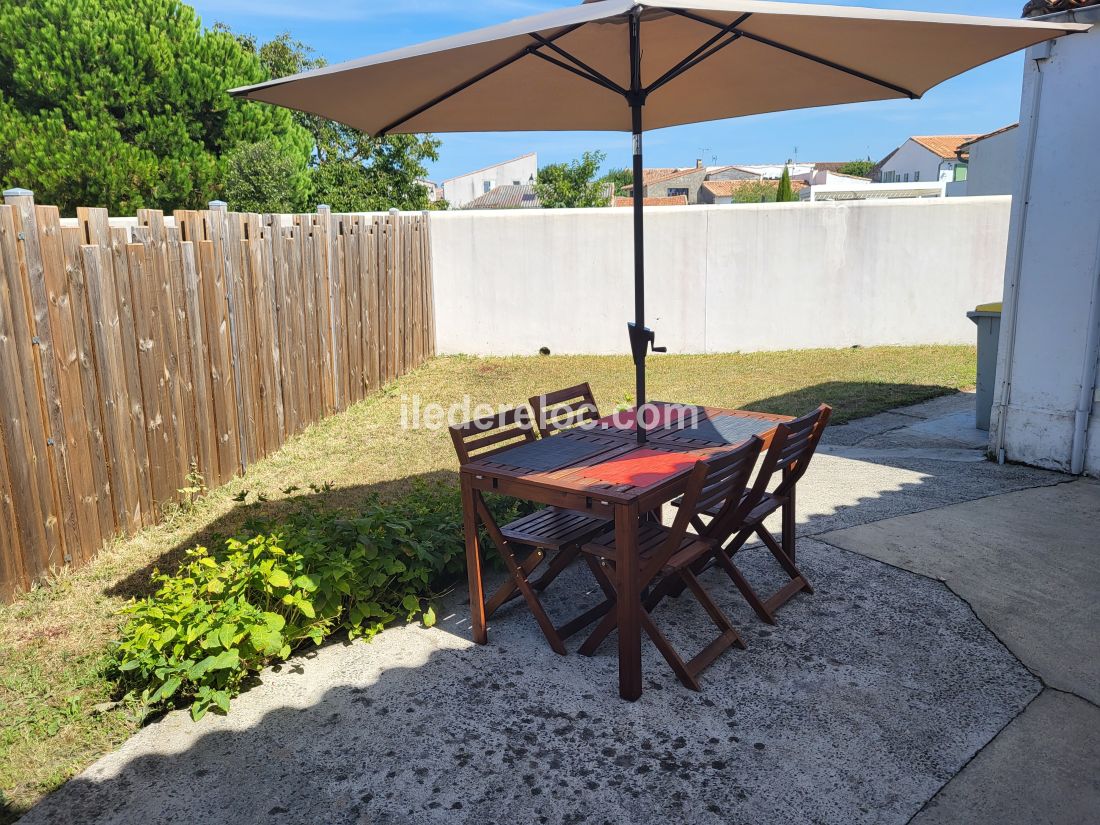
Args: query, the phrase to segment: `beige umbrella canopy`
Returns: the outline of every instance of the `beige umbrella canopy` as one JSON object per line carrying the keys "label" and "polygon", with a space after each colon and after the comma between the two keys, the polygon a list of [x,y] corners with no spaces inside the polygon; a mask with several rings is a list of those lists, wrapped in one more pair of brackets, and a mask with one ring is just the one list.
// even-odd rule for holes
{"label": "beige umbrella canopy", "polygon": [[[235,90],[235,96],[281,105],[336,120],[374,136],[398,133],[535,130],[618,130],[634,132],[634,192],[641,192],[641,131],[647,129],[768,112],[881,99],[918,98],[931,87],[976,66],[1047,39],[1089,28],[1083,25],[749,0],[600,0]],[[644,360],[654,335],[644,327],[644,283],[642,198],[634,198],[636,323],[629,326],[638,379],[637,404],[645,402]]]}

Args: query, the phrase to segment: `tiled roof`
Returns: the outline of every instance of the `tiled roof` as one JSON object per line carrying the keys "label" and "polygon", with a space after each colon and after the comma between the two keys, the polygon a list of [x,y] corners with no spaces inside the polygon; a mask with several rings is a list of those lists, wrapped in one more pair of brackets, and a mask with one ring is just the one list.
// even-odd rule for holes
{"label": "tiled roof", "polygon": [[[778,185],[778,181],[762,181],[753,179],[751,180],[725,180],[707,181],[703,183],[702,187],[716,197],[723,197],[732,196],[734,192],[748,185],[757,186],[761,183]],[[792,192],[800,191],[808,185],[805,181],[797,180],[791,180]]]}
{"label": "tiled roof", "polygon": [[487,193],[466,204],[462,209],[502,209],[525,208],[540,208],[541,204],[534,185],[502,185],[494,188]]}
{"label": "tiled roof", "polygon": [[1006,132],[1018,127],[1019,123],[1014,123],[974,138],[962,144],[958,147],[959,151],[967,149],[975,143]]}
{"label": "tiled roof", "polygon": [[[643,206],[685,206],[689,203],[687,197],[682,195],[667,197],[645,197],[643,201]],[[629,197],[615,197],[613,203],[613,207],[633,207],[633,198]]]}
{"label": "tiled roof", "polygon": [[1100,0],[1029,0],[1024,7],[1022,16],[1026,18],[1039,16],[1058,12],[1075,10],[1100,3]]}
{"label": "tiled roof", "polygon": [[812,164],[815,170],[822,170],[830,172],[838,173],[841,168],[849,164],[848,160],[841,162],[815,162]]}
{"label": "tiled roof", "polygon": [[954,159],[959,146],[976,138],[978,134],[966,134],[964,135],[911,136],[910,139],[932,152],[943,159]]}
{"label": "tiled roof", "polygon": [[[691,173],[701,171],[698,167],[675,168],[651,168],[643,170],[643,183],[645,186]],[[626,191],[632,191],[634,184],[628,184],[620,188]]]}

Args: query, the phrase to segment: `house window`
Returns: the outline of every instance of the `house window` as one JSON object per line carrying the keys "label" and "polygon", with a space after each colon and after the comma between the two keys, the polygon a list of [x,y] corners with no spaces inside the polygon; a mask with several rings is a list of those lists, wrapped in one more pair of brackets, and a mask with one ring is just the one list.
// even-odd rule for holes
{"label": "house window", "polygon": [[672,197],[682,196],[687,197],[689,193],[689,188],[678,188],[669,188],[667,191],[667,196]]}
{"label": "house window", "polygon": [[884,171],[882,177],[882,183],[891,183],[896,182],[896,173],[893,171]]}
{"label": "house window", "polygon": [[491,190],[491,182],[487,180],[483,180],[483,193],[488,194]]}
{"label": "house window", "polygon": [[920,172],[916,171],[913,178],[914,182],[919,182],[920,180]]}
{"label": "house window", "polygon": [[909,182],[910,177],[909,173],[905,173],[904,175],[903,182]]}
{"label": "house window", "polygon": [[968,165],[960,163],[954,167],[953,173],[954,181],[959,182],[967,181],[968,171]]}

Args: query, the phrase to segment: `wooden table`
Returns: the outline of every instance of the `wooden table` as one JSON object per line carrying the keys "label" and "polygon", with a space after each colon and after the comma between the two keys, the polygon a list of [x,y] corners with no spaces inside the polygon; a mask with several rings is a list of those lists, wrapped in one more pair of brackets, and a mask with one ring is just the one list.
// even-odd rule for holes
{"label": "wooden table", "polygon": [[[489,492],[615,519],[616,545],[621,548],[636,547],[640,516],[657,509],[684,491],[683,486],[692,464],[686,462],[682,469],[645,472],[625,481],[614,470],[631,457],[667,465],[668,457],[659,454],[679,454],[689,459],[702,458],[727,450],[750,437],[746,435],[731,443],[713,427],[689,430],[666,425],[650,429],[646,446],[638,446],[633,425],[615,426],[607,417],[594,426],[564,431],[545,440],[559,443],[568,463],[551,470],[535,470],[509,463],[510,449],[462,465],[460,472],[469,581],[473,641],[486,645],[487,635],[478,528],[478,497]],[[642,689],[640,608],[642,586],[636,553],[623,553],[615,567],[617,599],[620,696],[631,701],[639,698]],[[698,406],[699,421],[732,431],[755,424],[767,447],[779,423],[791,420],[788,416]],[[783,512],[783,545],[793,544],[794,501]],[[590,446],[591,453],[577,460],[578,442]],[[601,475],[616,479],[614,483],[601,479]],[[730,422],[730,417],[749,421]]]}

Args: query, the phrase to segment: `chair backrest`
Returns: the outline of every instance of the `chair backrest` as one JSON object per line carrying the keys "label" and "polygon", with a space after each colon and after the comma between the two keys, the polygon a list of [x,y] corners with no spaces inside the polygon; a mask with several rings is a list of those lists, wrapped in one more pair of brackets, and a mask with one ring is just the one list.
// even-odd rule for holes
{"label": "chair backrest", "polygon": [[536,425],[542,437],[551,435],[560,430],[597,420],[600,416],[590,385],[585,382],[580,384],[530,398],[529,403],[533,412]]}
{"label": "chair backrest", "polygon": [[529,411],[524,407],[518,407],[490,416],[480,418],[448,427],[460,464],[464,464],[475,458],[483,458],[525,441],[532,441],[536,438]]}
{"label": "chair backrest", "polygon": [[719,536],[724,525],[741,516],[745,490],[762,448],[763,441],[755,435],[736,448],[706,460],[698,461],[689,476],[685,491],[666,542],[659,555],[661,565],[678,550],[691,521],[703,512],[719,512],[702,531],[703,538],[714,533]]}
{"label": "chair backrest", "polygon": [[773,496],[784,497],[803,476],[817,448],[832,411],[830,406],[822,404],[815,410],[799,418],[779,425],[750,492],[753,507],[762,499],[776,472],[787,470],[786,475],[772,491]]}

